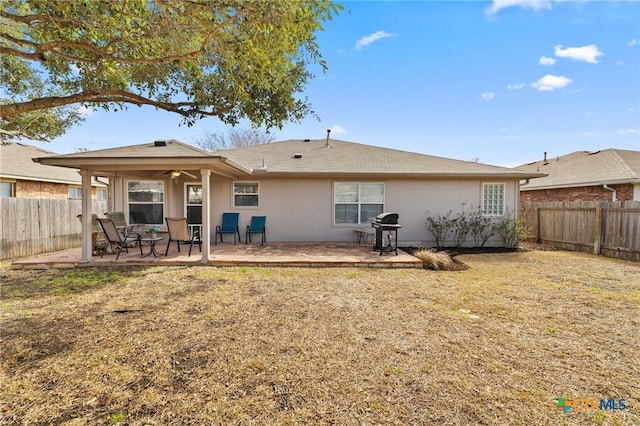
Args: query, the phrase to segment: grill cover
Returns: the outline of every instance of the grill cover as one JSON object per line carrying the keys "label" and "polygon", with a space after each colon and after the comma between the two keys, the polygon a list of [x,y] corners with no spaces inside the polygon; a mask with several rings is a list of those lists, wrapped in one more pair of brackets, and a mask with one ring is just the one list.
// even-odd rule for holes
{"label": "grill cover", "polygon": [[393,225],[397,225],[399,216],[397,213],[384,212],[375,217],[375,224]]}

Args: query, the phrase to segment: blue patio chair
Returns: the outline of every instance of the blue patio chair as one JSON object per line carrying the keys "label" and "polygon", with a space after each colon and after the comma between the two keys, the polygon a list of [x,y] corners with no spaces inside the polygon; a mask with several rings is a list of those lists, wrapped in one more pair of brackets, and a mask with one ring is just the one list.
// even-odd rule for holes
{"label": "blue patio chair", "polygon": [[251,234],[257,233],[261,234],[262,238],[261,244],[264,245],[266,238],[266,216],[252,216],[250,225],[246,226],[245,244],[248,244],[248,242],[251,242]]}
{"label": "blue patio chair", "polygon": [[236,235],[237,237],[237,241],[241,241],[238,222],[239,220],[239,213],[235,212],[229,212],[227,213],[223,213],[222,225],[217,225],[216,228],[215,244],[217,245],[218,234],[220,237],[220,242],[224,242],[223,239],[223,234],[234,234],[234,246],[236,243]]}

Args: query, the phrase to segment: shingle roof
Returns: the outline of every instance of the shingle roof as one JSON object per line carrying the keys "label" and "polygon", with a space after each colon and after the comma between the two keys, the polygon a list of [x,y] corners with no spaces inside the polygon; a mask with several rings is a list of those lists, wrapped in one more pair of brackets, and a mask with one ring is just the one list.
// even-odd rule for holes
{"label": "shingle roof", "polygon": [[498,177],[522,179],[540,176],[542,174],[471,162],[451,159],[331,139],[310,140],[291,140],[229,150],[222,150],[211,153],[175,140],[166,141],[162,144],[152,143],[77,153],[44,159],[44,163],[70,167],[86,167],[96,171],[113,170],[127,166],[129,170],[149,170],[153,168],[191,166],[197,168],[217,166],[221,171],[234,171],[242,174],[265,173],[271,176],[282,175],[326,176],[353,175],[361,176],[442,177]]}
{"label": "shingle roof", "polygon": [[38,164],[33,162],[31,158],[40,157],[48,157],[58,155],[54,153],[37,147],[13,142],[2,142],[0,145],[0,176],[4,178],[75,184],[81,184],[81,177],[75,169]]}
{"label": "shingle roof", "polygon": [[269,175],[286,174],[336,175],[343,174],[374,175],[428,176],[455,177],[465,176],[469,177],[484,176],[520,177],[524,178],[537,176],[540,174],[471,162],[451,159],[331,139],[327,142],[324,138],[314,140],[290,140],[236,149],[215,152],[249,168],[259,172],[264,164]]}
{"label": "shingle roof", "polygon": [[37,161],[46,164],[66,167],[89,168],[96,174],[109,176],[109,172],[117,170],[139,170],[188,169],[212,168],[223,174],[231,173],[235,176],[247,175],[250,171],[218,155],[213,154],[190,145],[174,140],[163,140],[149,143],[98,150],[37,159]]}
{"label": "shingle roof", "polygon": [[126,146],[97,150],[74,153],[63,156],[68,159],[81,158],[170,158],[193,157],[210,157],[208,152],[176,140],[162,140],[149,143]]}
{"label": "shingle roof", "polygon": [[527,185],[522,187],[521,191],[529,190],[598,185],[603,184],[628,183],[640,183],[640,151],[613,149],[607,149],[595,152],[583,151],[578,151],[559,157],[534,162],[515,167],[520,170],[545,173],[549,175],[533,180]]}

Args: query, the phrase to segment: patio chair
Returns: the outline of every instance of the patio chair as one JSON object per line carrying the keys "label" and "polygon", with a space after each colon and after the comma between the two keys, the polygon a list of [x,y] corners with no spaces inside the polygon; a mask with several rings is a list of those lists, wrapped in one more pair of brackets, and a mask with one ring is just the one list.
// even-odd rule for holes
{"label": "patio chair", "polygon": [[117,230],[122,233],[126,237],[130,237],[135,238],[136,236],[140,238],[140,233],[133,232],[133,226],[128,224],[125,219],[125,214],[121,211],[119,212],[109,212],[105,213],[105,216],[113,221],[115,225]]}
{"label": "patio chair", "polygon": [[[126,236],[118,231],[112,219],[104,218],[96,218],[102,228],[107,240],[113,251],[117,253],[116,259],[117,261],[122,251],[128,252],[128,246],[132,243],[137,243],[140,248],[141,256],[142,254],[142,246],[140,242],[140,235],[135,233],[135,236]],[[101,257],[103,257],[106,250],[103,250]]]}
{"label": "patio chair", "polygon": [[169,239],[165,253],[165,256],[167,256],[171,242],[175,240],[179,253],[180,251],[180,243],[189,244],[189,256],[191,255],[192,249],[194,243],[198,245],[200,252],[202,252],[202,242],[199,231],[194,228],[192,234],[190,234],[186,218],[182,217],[165,217],[168,229]]}
{"label": "patio chair", "polygon": [[216,226],[215,244],[217,244],[218,234],[220,237],[220,241],[223,242],[223,234],[234,234],[234,246],[236,243],[236,235],[237,237],[237,241],[241,241],[238,223],[239,217],[239,213],[235,212],[229,212],[227,213],[223,213],[222,225]]}
{"label": "patio chair", "polygon": [[261,234],[261,244],[264,245],[266,238],[266,216],[252,216],[250,225],[246,226],[245,244],[248,244],[248,242],[251,242],[251,234],[257,234],[257,233]]}

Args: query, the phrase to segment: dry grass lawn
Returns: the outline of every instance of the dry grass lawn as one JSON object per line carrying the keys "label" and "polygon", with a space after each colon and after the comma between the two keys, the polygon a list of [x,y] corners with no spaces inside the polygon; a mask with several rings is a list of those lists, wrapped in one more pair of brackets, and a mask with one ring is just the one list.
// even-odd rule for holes
{"label": "dry grass lawn", "polygon": [[[168,267],[23,271],[0,268],[2,354],[0,424],[21,424],[224,425],[364,424],[511,425],[640,425],[640,264],[554,250],[458,256],[470,269],[453,273],[418,270]],[[571,410],[566,414],[554,406],[558,397],[624,400],[627,410]]]}

